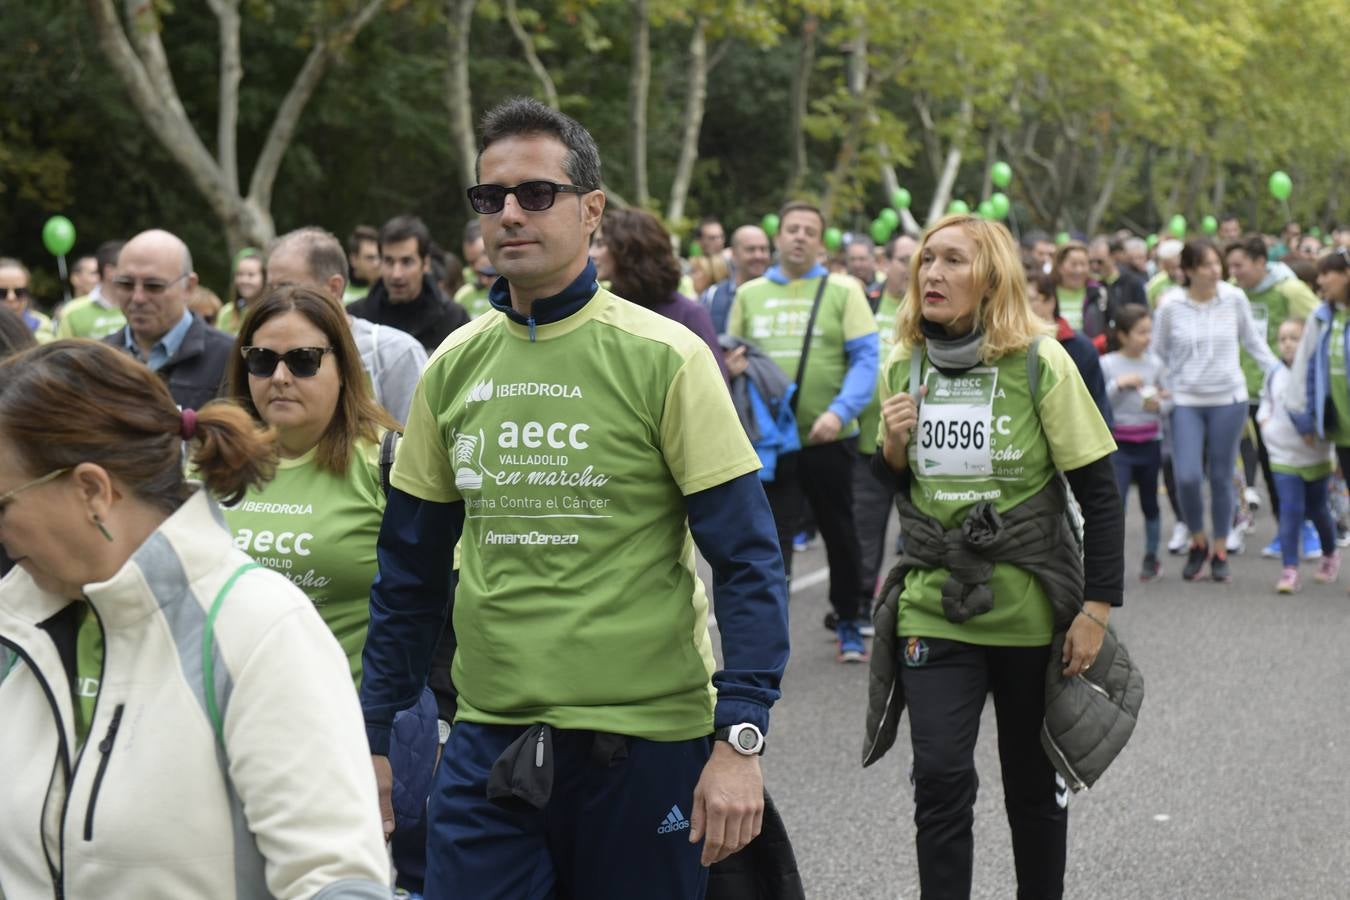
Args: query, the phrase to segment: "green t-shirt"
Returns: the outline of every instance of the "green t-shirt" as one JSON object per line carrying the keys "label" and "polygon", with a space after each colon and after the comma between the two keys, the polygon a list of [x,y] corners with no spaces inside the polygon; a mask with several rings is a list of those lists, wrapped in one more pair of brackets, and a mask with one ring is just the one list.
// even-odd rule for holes
{"label": "green t-shirt", "polygon": [[358,286],[348,283],[344,289],[343,300],[344,305],[348,305],[367,296],[370,288],[369,285]]}
{"label": "green t-shirt", "polygon": [[[1253,320],[1257,330],[1265,333],[1268,345],[1278,358],[1278,329],[1285,320],[1292,317],[1302,322],[1313,312],[1318,302],[1317,298],[1303,282],[1294,276],[1259,292],[1247,292]],[[1263,389],[1265,374],[1261,367],[1247,352],[1245,348],[1240,348],[1240,363],[1245,377],[1251,404],[1257,403]]]}
{"label": "green t-shirt", "polygon": [[376,546],[385,504],[380,478],[378,444],[360,441],[352,454],[345,477],[317,467],[314,449],[302,457],[281,460],[275,478],[260,490],[251,488],[239,505],[223,510],[236,545],[262,565],[282,573],[307,594],[347,655],[353,680],[360,687],[361,656],[368,625],[370,588],[377,570]]}
{"label": "green t-shirt", "polygon": [[88,295],[71,301],[62,311],[56,330],[56,338],[88,338],[98,340],[122,328],[126,322],[124,314],[118,308],[104,306]]}
{"label": "green t-shirt", "polygon": [[475,319],[493,310],[489,298],[489,288],[477,288],[473,283],[468,283],[458,290],[453,299],[467,310],[471,319]]}
{"label": "green t-shirt", "polygon": [[1337,446],[1350,446],[1350,388],[1347,384],[1344,335],[1347,319],[1347,312],[1338,306],[1334,314],[1330,339],[1329,358],[1330,391],[1336,420],[1334,427],[1327,429],[1327,438]]}
{"label": "green t-shirt", "polygon": [[[1000,512],[1013,508],[1040,491],[1056,472],[1080,468],[1115,451],[1115,443],[1071,357],[1057,341],[1044,338],[1039,345],[1039,397],[1033,402],[1027,377],[1025,351],[1007,355],[992,366],[979,366],[956,378],[947,378],[924,362],[923,378],[929,389],[920,410],[920,421],[908,449],[912,499],[917,509],[953,529],[975,503],[988,499]],[[901,598],[898,632],[901,636],[946,638],[979,645],[1042,646],[1051,642],[1054,612],[1038,581],[1027,571],[1010,564],[996,563],[990,583],[995,598],[993,610],[958,625],[947,620],[942,611],[941,588],[948,576],[947,569],[917,569],[909,573]],[[889,396],[909,389],[910,347],[897,344],[888,359],[883,374]]]}
{"label": "green t-shirt", "polygon": [[89,731],[101,683],[104,654],[104,642],[101,624],[97,616],[85,601],[77,601],[84,608],[76,638],[76,681],[73,692],[77,701],[73,704],[77,747],[83,746]]}
{"label": "green t-shirt", "polygon": [[1086,288],[1074,290],[1062,287],[1057,288],[1056,293],[1059,304],[1060,316],[1065,319],[1075,331],[1081,331],[1083,326],[1083,310],[1086,297]]}
{"label": "green t-shirt", "polygon": [[[841,389],[848,365],[844,343],[877,332],[876,320],[857,279],[844,275],[830,275],[815,323],[806,370],[799,391],[797,418],[800,440],[805,446],[814,421],[826,411]],[[782,285],[763,276],[739,287],[729,313],[727,333],[753,343],[782,369],[789,379],[795,378],[819,278],[801,278]],[[845,422],[840,437],[857,434],[858,421]]]}
{"label": "green t-shirt", "polygon": [[226,303],[221,309],[216,318],[215,328],[230,334],[238,334],[247,310],[236,305]]}
{"label": "green t-shirt", "polygon": [[1158,299],[1164,291],[1176,285],[1165,270],[1159,270],[1148,282],[1146,286],[1146,295],[1151,308],[1156,308]]}
{"label": "green t-shirt", "polygon": [[[895,321],[902,300],[883,293],[879,302],[875,315],[879,338],[879,360],[886,360],[895,342]],[[880,417],[880,379],[872,400],[859,416],[860,429],[859,438],[859,451],[869,455],[875,452],[877,445],[876,440],[879,429]]]}
{"label": "green t-shirt", "polygon": [[757,470],[760,464],[736,416],[729,393],[706,344],[685,327],[601,289],[581,310],[561,321],[537,326],[535,335],[505,316],[485,316],[454,332],[432,357],[419,383],[391,479],[394,487],[425,500],[466,504],[453,620],[459,643],[452,667],[460,720],[492,724],[546,723],[559,728],[605,731],[660,741],[688,740],[711,732],[714,660],[707,625],[708,599],[695,571],[694,547],[687,523],[686,497]]}

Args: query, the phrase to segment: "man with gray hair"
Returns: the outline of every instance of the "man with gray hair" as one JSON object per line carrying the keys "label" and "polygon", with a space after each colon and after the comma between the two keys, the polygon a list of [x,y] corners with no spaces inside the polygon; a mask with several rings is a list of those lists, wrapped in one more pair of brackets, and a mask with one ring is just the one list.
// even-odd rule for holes
{"label": "man with gray hair", "polygon": [[110,295],[122,308],[128,324],[104,338],[104,342],[127,352],[163,377],[175,402],[183,409],[197,409],[220,394],[225,370],[233,345],[233,337],[207,325],[205,321],[188,309],[188,300],[198,282],[188,247],[180,238],[166,231],[155,229],[142,232],[126,243],[119,255],[116,277],[111,281]]}
{"label": "man with gray hair", "polygon": [[1145,239],[1135,236],[1131,236],[1123,241],[1123,260],[1120,264],[1121,269],[1130,273],[1142,282],[1147,282],[1149,278],[1148,265],[1148,245]]}
{"label": "man with gray hair", "polygon": [[[376,400],[401,423],[406,423],[414,390],[428,356],[419,342],[405,332],[348,315],[347,320],[363,365],[370,378]],[[337,237],[319,227],[306,227],[282,235],[271,246],[266,265],[266,279],[269,288],[285,285],[299,285],[330,296],[341,306],[348,278],[347,258]]]}

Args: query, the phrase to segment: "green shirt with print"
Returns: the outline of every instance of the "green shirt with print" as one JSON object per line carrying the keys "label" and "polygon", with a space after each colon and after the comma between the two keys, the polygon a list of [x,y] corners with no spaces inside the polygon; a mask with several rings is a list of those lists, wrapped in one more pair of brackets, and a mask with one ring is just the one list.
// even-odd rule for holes
{"label": "green shirt with print", "polygon": [[[1115,443],[1072,359],[1057,340],[1043,338],[1038,345],[1040,376],[1037,399],[1031,399],[1025,351],[1007,355],[991,366],[980,366],[950,380],[924,362],[923,379],[928,388],[924,407],[974,397],[968,417],[954,422],[962,427],[925,426],[922,406],[920,425],[908,446],[911,498],[917,509],[953,529],[976,503],[988,499],[1000,511],[1010,510],[1040,491],[1057,472],[1080,468],[1115,451]],[[996,563],[990,583],[995,598],[993,610],[961,624],[951,623],[942,612],[941,589],[949,574],[947,569],[917,569],[909,573],[901,596],[898,634],[905,637],[936,637],[983,645],[1010,646],[1044,646],[1052,641],[1053,610],[1035,576],[1012,564]],[[909,390],[911,349],[898,343],[885,364],[883,375],[889,396]],[[933,468],[952,470],[957,460],[974,462],[982,449],[985,473],[931,475]]]}
{"label": "green shirt with print", "polygon": [[376,546],[385,504],[380,478],[378,444],[362,440],[353,448],[345,476],[318,467],[315,448],[301,457],[280,460],[275,478],[260,490],[252,487],[239,504],[223,510],[236,546],[253,557],[257,563],[282,573],[307,594],[347,655],[351,675],[359,689],[362,668],[361,657],[368,625],[370,588],[377,571]]}
{"label": "green shirt with print", "polygon": [[[797,419],[800,440],[805,445],[815,420],[828,409],[842,387],[848,364],[844,343],[877,332],[877,325],[860,283],[849,275],[829,275],[816,319],[803,383],[799,388]],[[820,277],[796,279],[784,285],[763,276],[738,287],[729,315],[727,333],[752,343],[774,361],[791,380],[796,376],[810,314]],[[857,434],[857,420],[844,422],[840,438]]]}
{"label": "green shirt with print", "polygon": [[1347,383],[1345,351],[1345,332],[1347,320],[1347,311],[1337,306],[1333,317],[1329,351],[1329,366],[1330,392],[1336,420],[1326,431],[1327,439],[1339,447],[1350,446],[1350,387]]}
{"label": "green shirt with print", "polygon": [[[1309,287],[1296,277],[1291,277],[1259,292],[1246,292],[1251,309],[1253,321],[1258,331],[1263,331],[1271,349],[1278,358],[1278,328],[1287,318],[1294,318],[1303,323],[1318,305],[1318,300]],[[1251,404],[1257,403],[1264,386],[1265,374],[1258,363],[1248,354],[1245,348],[1240,348],[1240,362],[1247,384]]]}
{"label": "green shirt with print", "polygon": [[87,738],[101,684],[104,658],[104,638],[100,620],[86,601],[75,601],[83,607],[76,638],[76,657],[73,712],[77,747],[82,747]]}
{"label": "green shirt with print", "polygon": [[[895,322],[902,300],[883,292],[875,314],[879,337],[879,360],[885,360],[895,343]],[[878,446],[876,441],[880,422],[880,378],[872,400],[859,416],[860,429],[859,438],[859,449],[863,454],[872,455]]]}
{"label": "green shirt with print", "polygon": [[1075,331],[1081,331],[1083,326],[1084,312],[1084,304],[1086,300],[1086,288],[1072,289],[1060,286],[1055,292],[1058,300],[1060,317],[1066,320]]}
{"label": "green shirt with print", "polygon": [[73,300],[63,308],[56,329],[56,338],[88,338],[98,340],[119,330],[126,324],[125,316],[119,308],[104,305],[87,295]]}
{"label": "green shirt with print", "polygon": [[464,502],[465,518],[453,615],[458,646],[452,669],[461,720],[490,724],[546,723],[558,728],[605,731],[660,741],[688,740],[711,732],[715,693],[710,680],[715,665],[707,624],[708,599],[695,570],[694,546],[687,522],[686,497],[757,470],[760,464],[733,409],[728,391],[706,344],[685,327],[600,289],[580,311],[530,330],[502,315],[485,316],[454,332],[432,357],[418,386],[391,480],[396,488],[433,503]]}
{"label": "green shirt with print", "polygon": [[489,288],[481,288],[470,282],[461,287],[455,294],[453,299],[467,310],[471,319],[475,319],[493,310],[489,297]]}

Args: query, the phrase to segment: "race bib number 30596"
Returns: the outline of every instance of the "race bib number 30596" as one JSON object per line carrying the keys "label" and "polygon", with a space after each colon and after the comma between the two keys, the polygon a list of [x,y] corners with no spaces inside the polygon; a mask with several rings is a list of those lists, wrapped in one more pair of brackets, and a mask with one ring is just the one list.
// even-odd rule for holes
{"label": "race bib number 30596", "polygon": [[993,368],[976,368],[951,378],[934,369],[928,371],[925,381],[927,392],[921,404],[917,430],[912,443],[920,476],[989,476],[993,474],[990,427],[998,370]]}

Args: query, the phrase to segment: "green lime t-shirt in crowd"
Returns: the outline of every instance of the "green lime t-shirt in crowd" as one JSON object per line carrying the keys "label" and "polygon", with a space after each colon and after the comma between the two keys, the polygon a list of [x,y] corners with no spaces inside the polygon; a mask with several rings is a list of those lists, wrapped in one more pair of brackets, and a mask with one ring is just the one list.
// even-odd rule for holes
{"label": "green lime t-shirt in crowd", "polygon": [[100,620],[85,601],[77,601],[83,608],[76,638],[76,680],[74,691],[76,702],[73,706],[77,747],[82,746],[87,738],[100,688],[104,655],[104,640]]}
{"label": "green lime t-shirt in crowd", "polygon": [[1084,310],[1084,305],[1086,298],[1086,288],[1072,289],[1060,286],[1056,291],[1061,317],[1066,320],[1075,331],[1081,331],[1083,326]]}
{"label": "green lime t-shirt in crowd", "polygon": [[475,319],[491,311],[492,307],[489,298],[489,289],[476,287],[474,283],[470,282],[461,287],[455,294],[453,299],[467,310],[471,319]]}
{"label": "green lime t-shirt in crowd", "polygon": [[345,652],[354,682],[360,687],[361,657],[368,625],[370,588],[377,572],[376,545],[386,500],[380,482],[379,445],[363,441],[354,446],[345,477],[320,468],[315,461],[316,449],[300,457],[280,460],[275,478],[261,489],[251,488],[240,503],[223,511],[236,545],[262,565],[282,573],[307,594]]}
{"label": "green lime t-shirt in crowd", "polygon": [[1329,351],[1329,365],[1330,391],[1336,420],[1333,427],[1326,430],[1327,439],[1339,447],[1350,446],[1350,387],[1347,383],[1345,351],[1345,332],[1347,320],[1347,311],[1337,306],[1333,317]]}
{"label": "green lime t-shirt in crowd", "polygon": [[[989,501],[1002,513],[1022,503],[1041,490],[1057,472],[1078,469],[1115,451],[1115,443],[1071,357],[1058,341],[1043,338],[1038,347],[1040,373],[1037,399],[1030,396],[1025,351],[1006,355],[990,366],[978,366],[956,377],[947,377],[924,361],[922,381],[928,388],[908,451],[912,503],[947,528],[956,528],[976,502]],[[901,636],[946,638],[979,645],[1040,646],[1051,643],[1054,612],[1037,579],[1026,570],[1007,563],[995,563],[990,583],[994,598],[994,609],[960,624],[949,622],[942,610],[941,589],[949,574],[947,569],[917,569],[909,573],[901,596],[898,632]],[[901,343],[894,348],[882,372],[888,396],[909,390],[911,348]]]}
{"label": "green lime t-shirt in crowd", "polygon": [[606,731],[659,741],[687,740],[711,733],[715,692],[710,680],[715,664],[707,627],[708,600],[697,574],[685,498],[759,469],[759,462],[734,411],[726,385],[706,344],[685,327],[600,289],[579,311],[559,321],[535,326],[535,334],[504,315],[485,316],[454,332],[433,355],[418,386],[391,480],[397,489],[431,502],[464,502],[465,518],[453,615],[458,644],[452,670],[461,720],[490,724],[546,723],[559,728]]}
{"label": "green lime t-shirt in crowd", "polygon": [[[895,343],[895,322],[902,300],[883,293],[880,299],[875,315],[880,344],[879,359],[885,361]],[[875,393],[872,400],[859,416],[860,429],[859,436],[859,452],[869,455],[875,452],[877,445],[876,441],[880,422],[880,379],[878,379],[878,389]]]}
{"label": "green lime t-shirt in crowd", "polygon": [[98,340],[119,330],[126,324],[125,316],[119,308],[104,305],[87,295],[73,300],[62,309],[56,329],[56,338],[88,338]]}
{"label": "green lime t-shirt in crowd", "polygon": [[[1278,329],[1285,320],[1292,317],[1302,322],[1313,312],[1318,303],[1316,295],[1298,278],[1292,277],[1258,292],[1246,292],[1250,304],[1253,321],[1258,331],[1263,332],[1272,351],[1278,357]],[[1251,405],[1258,403],[1264,384],[1265,374],[1261,367],[1247,352],[1245,348],[1240,348],[1240,363],[1245,377]]]}
{"label": "green lime t-shirt in crowd", "polygon": [[1176,285],[1165,270],[1160,270],[1147,282],[1146,293],[1150,308],[1156,308],[1159,297],[1163,292]]}
{"label": "green lime t-shirt in crowd", "polygon": [[[829,275],[813,330],[806,369],[799,391],[797,418],[800,441],[805,445],[815,420],[828,409],[842,387],[848,364],[844,343],[877,332],[877,325],[859,280],[847,275]],[[763,276],[738,287],[729,315],[727,333],[752,343],[775,362],[791,380],[795,378],[820,277],[796,279],[784,285]],[[845,422],[839,437],[851,437],[857,433],[857,420]]]}

